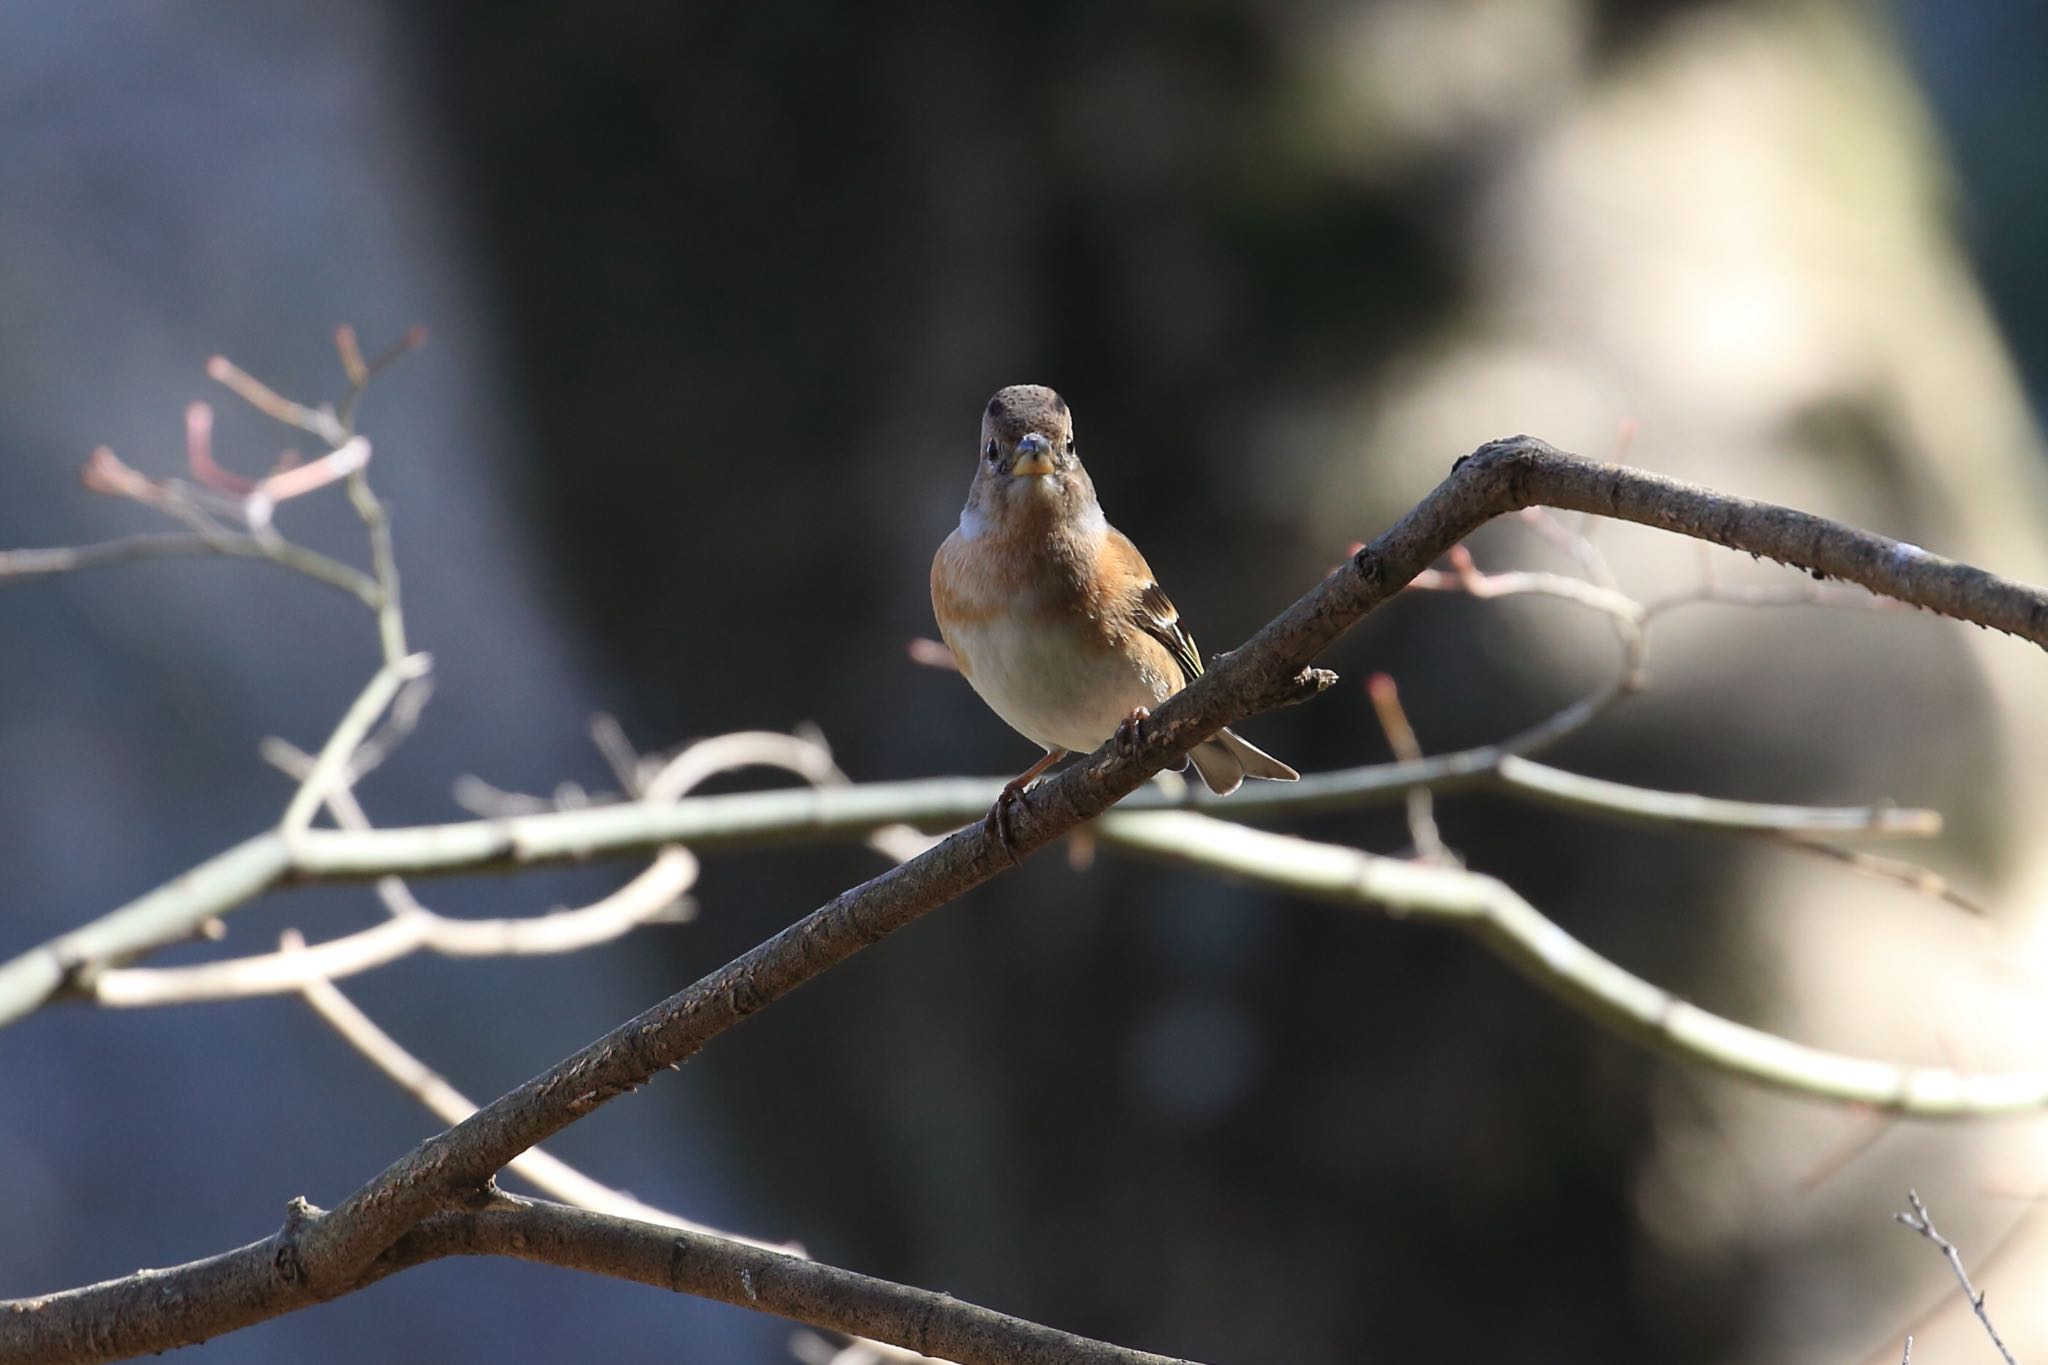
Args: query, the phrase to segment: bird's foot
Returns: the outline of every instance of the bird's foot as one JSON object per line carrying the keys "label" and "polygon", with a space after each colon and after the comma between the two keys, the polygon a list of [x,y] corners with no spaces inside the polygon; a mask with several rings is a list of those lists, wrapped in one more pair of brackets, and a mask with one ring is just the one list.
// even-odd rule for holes
{"label": "bird's foot", "polygon": [[1144,739],[1143,724],[1150,716],[1149,709],[1141,705],[1136,707],[1119,725],[1113,736],[1120,756],[1128,759],[1141,747]]}
{"label": "bird's foot", "polygon": [[1030,768],[1006,784],[991,807],[984,821],[984,833],[999,844],[1013,865],[1019,864],[1020,859],[1010,825],[1010,809],[1020,802],[1025,789],[1042,774],[1065,755],[1065,750],[1054,749]]}
{"label": "bird's foot", "polygon": [[984,832],[1000,846],[1013,866],[1020,862],[1009,820],[1010,808],[1019,801],[1022,789],[1022,778],[1006,784],[984,819]]}

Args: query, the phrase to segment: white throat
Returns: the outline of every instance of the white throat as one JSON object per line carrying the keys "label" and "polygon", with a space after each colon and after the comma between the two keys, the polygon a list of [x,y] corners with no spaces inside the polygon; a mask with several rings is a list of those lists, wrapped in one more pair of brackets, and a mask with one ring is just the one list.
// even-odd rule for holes
{"label": "white throat", "polygon": [[[1091,497],[1086,506],[1076,513],[1071,530],[1083,538],[1094,539],[1106,534],[1109,525],[1098,501]],[[971,499],[962,509],[959,517],[957,533],[963,541],[973,541],[981,538],[993,529],[991,520],[979,511]],[[1042,485],[1042,496],[1054,496],[1055,486],[1050,480],[1033,481]]]}

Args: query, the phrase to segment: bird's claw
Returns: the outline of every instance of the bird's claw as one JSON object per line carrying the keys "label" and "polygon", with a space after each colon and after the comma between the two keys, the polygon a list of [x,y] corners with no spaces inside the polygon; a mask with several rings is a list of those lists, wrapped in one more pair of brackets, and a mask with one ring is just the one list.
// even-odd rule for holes
{"label": "bird's claw", "polygon": [[998,843],[1014,866],[1020,861],[1009,822],[1009,810],[1021,797],[1022,785],[1021,781],[1013,781],[1005,786],[987,813],[984,823],[986,833]]}
{"label": "bird's claw", "polygon": [[1119,725],[1113,737],[1120,757],[1129,758],[1142,746],[1144,740],[1143,725],[1150,715],[1149,709],[1141,705],[1136,707]]}

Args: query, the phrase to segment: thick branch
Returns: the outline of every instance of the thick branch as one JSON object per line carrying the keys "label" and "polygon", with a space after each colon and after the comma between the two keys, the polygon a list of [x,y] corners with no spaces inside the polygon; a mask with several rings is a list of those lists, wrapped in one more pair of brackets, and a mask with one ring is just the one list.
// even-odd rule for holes
{"label": "thick branch", "polygon": [[713,1236],[492,1192],[477,1198],[478,1208],[435,1212],[347,1283],[317,1290],[309,1281],[304,1233],[334,1218],[296,1202],[284,1228],[268,1239],[204,1260],[37,1298],[0,1303],[0,1358],[46,1365],[81,1365],[189,1345],[363,1287],[401,1269],[455,1255],[501,1255],[644,1283],[885,1342],[967,1365],[1189,1365],[1182,1361],[1094,1341],[934,1293]]}
{"label": "thick branch", "polygon": [[[1218,728],[1328,685],[1303,671],[1329,642],[1492,515],[1541,501],[1640,520],[1851,579],[1886,595],[2048,642],[2048,595],[1822,519],[1564,455],[1541,442],[1519,438],[1483,447],[1397,524],[1160,709],[1129,752],[1110,744],[1025,794],[1011,812],[1010,831],[1016,852],[1027,855],[1101,813]],[[974,824],[916,858],[834,898],[789,928],[591,1044],[396,1162],[305,1234],[306,1261],[316,1282],[352,1281],[381,1251],[452,1192],[478,1189],[513,1156],[701,1049],[710,1039],[859,951],[1013,865],[1011,856],[984,826]]]}

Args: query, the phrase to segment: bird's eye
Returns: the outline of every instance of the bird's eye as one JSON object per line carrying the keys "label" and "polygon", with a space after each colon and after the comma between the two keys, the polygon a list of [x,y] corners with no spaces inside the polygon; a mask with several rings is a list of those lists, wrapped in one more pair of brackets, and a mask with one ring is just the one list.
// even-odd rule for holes
{"label": "bird's eye", "polygon": [[996,461],[997,457],[997,444],[992,438],[985,446],[984,454],[986,459],[992,463]]}
{"label": "bird's eye", "polygon": [[1065,453],[1070,457],[1074,456],[1075,452],[1075,437],[1069,432],[1065,442]]}

